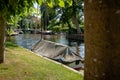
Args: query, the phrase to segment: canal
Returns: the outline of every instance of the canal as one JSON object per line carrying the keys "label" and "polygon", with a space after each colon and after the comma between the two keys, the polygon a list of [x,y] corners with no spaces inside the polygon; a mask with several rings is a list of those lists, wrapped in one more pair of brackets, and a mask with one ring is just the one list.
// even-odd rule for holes
{"label": "canal", "polygon": [[[42,39],[51,41],[62,44],[67,45],[75,52],[80,54],[81,57],[84,58],[84,48],[85,50],[84,46],[84,42],[79,41],[71,40],[66,39],[66,38],[65,34],[58,34],[54,35],[44,35],[43,34]],[[31,50],[32,46],[36,44],[40,39],[41,41],[41,35],[39,34],[20,34],[16,36],[12,36],[12,41],[13,41],[18,44],[18,45]]]}

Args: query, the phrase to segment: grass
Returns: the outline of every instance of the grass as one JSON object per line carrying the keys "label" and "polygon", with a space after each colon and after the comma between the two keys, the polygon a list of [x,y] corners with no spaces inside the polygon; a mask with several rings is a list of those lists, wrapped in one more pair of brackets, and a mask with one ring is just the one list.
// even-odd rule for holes
{"label": "grass", "polygon": [[1,64],[0,65],[0,80],[83,80],[83,76],[72,71],[67,69],[60,65],[56,64],[52,62],[42,58],[32,53],[31,53],[25,49],[18,46],[14,44],[8,42],[6,46],[8,47],[5,50],[6,59],[5,57],[5,63]]}

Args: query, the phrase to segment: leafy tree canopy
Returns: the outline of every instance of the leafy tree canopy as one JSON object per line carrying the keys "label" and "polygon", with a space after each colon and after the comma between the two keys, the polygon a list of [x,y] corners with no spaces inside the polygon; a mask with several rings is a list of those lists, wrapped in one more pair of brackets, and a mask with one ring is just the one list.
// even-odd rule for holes
{"label": "leafy tree canopy", "polygon": [[30,6],[32,6],[36,0],[0,0],[0,4],[1,2],[0,7],[0,15],[6,17],[4,18],[8,18],[11,17],[6,15],[12,15],[19,14],[24,11],[28,8],[30,8]]}
{"label": "leafy tree canopy", "polygon": [[8,19],[11,17],[8,15],[13,15],[13,16],[17,14],[20,14],[27,10],[29,9],[27,8],[31,8],[29,7],[34,6],[32,5],[36,2],[41,5],[43,3],[48,3],[46,4],[50,7],[54,7],[52,6],[57,5],[61,7],[65,7],[64,1],[69,2],[67,3],[71,4],[71,0],[0,0],[0,16],[3,16]]}

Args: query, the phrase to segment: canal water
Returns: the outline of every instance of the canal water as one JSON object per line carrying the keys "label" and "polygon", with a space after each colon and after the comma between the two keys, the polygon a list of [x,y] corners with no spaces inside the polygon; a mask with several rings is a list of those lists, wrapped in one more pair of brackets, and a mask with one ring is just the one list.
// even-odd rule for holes
{"label": "canal water", "polygon": [[[66,39],[66,38],[65,34],[58,34],[56,35],[44,35],[43,34],[42,39],[51,41],[62,44],[67,45],[75,52],[80,54],[81,57],[84,58],[84,48],[85,50],[84,46],[84,42],[70,40]],[[36,44],[40,39],[41,41],[41,34],[20,34],[16,36],[14,36],[13,35],[12,40],[19,45],[23,47],[31,50],[32,46]]]}

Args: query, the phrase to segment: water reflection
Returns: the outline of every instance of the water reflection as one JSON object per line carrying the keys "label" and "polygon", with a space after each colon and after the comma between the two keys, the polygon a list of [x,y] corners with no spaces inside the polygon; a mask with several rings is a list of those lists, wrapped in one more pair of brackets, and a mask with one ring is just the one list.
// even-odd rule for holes
{"label": "water reflection", "polygon": [[[70,46],[71,49],[75,52],[79,54],[80,54],[80,56],[84,58],[84,43],[83,42],[68,40],[66,39],[65,34],[60,34],[56,35],[43,35],[43,39],[55,42]],[[25,48],[29,49],[33,48],[31,47],[40,40],[41,40],[41,35],[39,34],[20,34],[16,36],[14,36],[12,37],[12,41]]]}

